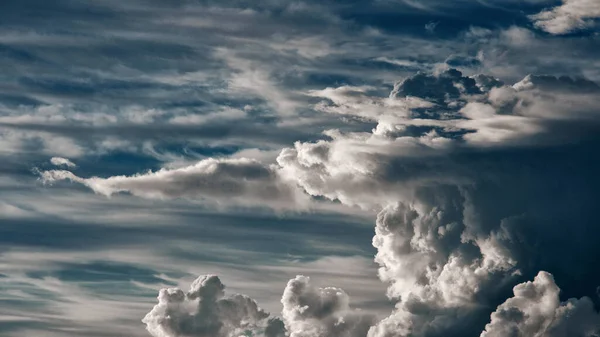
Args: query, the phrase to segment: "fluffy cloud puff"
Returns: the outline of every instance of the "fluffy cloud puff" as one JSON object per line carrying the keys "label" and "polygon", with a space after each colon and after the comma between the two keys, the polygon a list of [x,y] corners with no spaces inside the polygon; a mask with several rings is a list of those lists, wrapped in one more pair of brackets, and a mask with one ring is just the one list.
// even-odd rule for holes
{"label": "fluffy cloud puff", "polygon": [[259,206],[269,206],[277,208],[296,207],[303,204],[306,200],[302,192],[297,189],[294,184],[282,178],[274,166],[266,166],[257,161],[242,158],[240,159],[209,159],[203,160],[194,165],[176,169],[163,169],[153,172],[131,176],[116,176],[105,178],[96,177],[84,178],[77,176],[70,171],[60,170],[53,170],[41,172],[42,180],[47,183],[51,183],[62,180],[68,180],[82,184],[90,188],[96,193],[107,196],[122,192],[127,192],[143,198],[196,198],[216,202],[234,202],[240,205]]}
{"label": "fluffy cloud puff", "polygon": [[191,285],[190,290],[186,293],[177,288],[161,289],[158,298],[159,303],[142,320],[146,325],[148,331],[155,337],[232,337],[247,336],[280,337],[284,336],[283,324],[277,319],[269,319],[269,314],[259,308],[256,302],[247,296],[237,294],[232,296],[225,297],[224,292],[225,287],[217,276],[209,275],[200,277]]}
{"label": "fluffy cloud puff", "polygon": [[574,31],[591,27],[594,25],[594,20],[600,18],[600,3],[595,0],[563,0],[563,4],[550,9],[545,10],[529,17],[533,21],[535,26],[551,34],[566,34]]}
{"label": "fluffy cloud puff", "polygon": [[593,303],[589,298],[573,299],[561,303],[559,297],[559,287],[555,284],[553,276],[546,272],[540,272],[535,278],[533,282],[526,282],[513,287],[514,296],[499,306],[491,316],[491,321],[487,326],[481,337],[502,337],[506,336],[523,337],[535,336],[540,337],[561,337],[565,336],[582,337],[592,337],[600,333],[600,314],[595,312]]}
{"label": "fluffy cloud puff", "polygon": [[57,166],[63,166],[71,168],[76,167],[76,163],[75,165],[73,162],[66,158],[58,157],[52,157],[50,160],[51,164]]}
{"label": "fluffy cloud puff", "polygon": [[151,334],[156,337],[238,337],[242,336],[265,337],[365,337],[369,328],[376,322],[373,315],[350,308],[350,298],[343,290],[331,287],[318,288],[311,284],[308,277],[298,276],[288,282],[281,300],[283,321],[270,315],[259,307],[255,301],[244,295],[225,296],[224,291],[225,287],[217,276],[208,275],[200,277],[192,283],[190,290],[186,293],[177,288],[169,288],[160,290],[157,304],[142,320]]}
{"label": "fluffy cloud puff", "polygon": [[377,249],[375,260],[380,266],[379,275],[382,280],[389,283],[388,296],[393,299],[399,299],[394,312],[370,330],[369,337],[398,336],[427,336],[452,335],[460,330],[468,336],[476,327],[477,317],[483,314],[478,304],[495,295],[519,274],[517,264],[506,244],[504,234],[501,230],[495,230],[486,235],[468,227],[478,225],[465,217],[464,209],[467,202],[458,189],[447,187],[440,188],[430,196],[418,196],[412,204],[402,203],[385,208],[378,216],[373,244]]}
{"label": "fluffy cloud puff", "polygon": [[281,301],[283,305],[282,316],[290,337],[362,337],[366,335],[370,327],[375,323],[375,319],[372,315],[350,308],[348,295],[341,289],[332,287],[318,288],[311,284],[308,277],[298,276],[288,282]]}

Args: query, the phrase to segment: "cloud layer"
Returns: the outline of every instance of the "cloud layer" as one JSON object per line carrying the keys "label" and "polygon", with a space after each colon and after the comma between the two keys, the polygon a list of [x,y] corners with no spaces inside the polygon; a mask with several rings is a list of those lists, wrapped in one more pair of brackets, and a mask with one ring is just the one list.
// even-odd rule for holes
{"label": "cloud layer", "polygon": [[[593,194],[588,193],[589,185],[598,186],[598,180],[583,181],[568,172],[573,164],[594,171],[600,163],[588,161],[585,148],[596,146],[600,117],[596,109],[600,90],[594,82],[566,77],[528,76],[511,86],[487,76],[468,77],[451,69],[432,74],[419,74],[397,83],[388,98],[367,97],[365,88],[329,89],[312,94],[328,100],[317,104],[325,112],[356,116],[378,123],[370,132],[326,131],[328,139],[309,143],[297,142],[293,148],[284,149],[279,155],[277,172],[288,182],[297,184],[310,195],[379,211],[373,240],[380,279],[389,285],[387,296],[398,303],[391,315],[377,322],[372,317],[350,309],[348,297],[342,290],[334,288],[316,289],[305,276],[290,281],[284,292],[282,317],[289,335],[297,337],[345,336],[389,337],[394,336],[448,336],[461,335],[503,336],[507,334],[519,336],[592,336],[598,332],[598,315],[591,300],[585,298],[560,303],[558,287],[549,273],[541,272],[533,281],[514,287],[514,297],[501,304],[483,331],[489,313],[488,308],[519,280],[549,268],[561,274],[584,275],[600,252],[591,241],[583,242],[581,235],[595,235],[599,232],[591,226]],[[579,246],[579,251],[567,257],[550,248],[557,239],[567,249]],[[572,202],[565,193],[578,194],[578,217],[573,216]],[[547,194],[550,176],[561,194]],[[573,259],[585,262],[575,265],[569,263]],[[547,169],[541,175],[539,166]]]}
{"label": "cloud layer", "polygon": [[534,22],[535,26],[543,30],[552,34],[565,34],[584,29],[594,27],[600,17],[600,4],[594,0],[563,0],[563,4],[543,11],[530,17]]}
{"label": "cloud layer", "polygon": [[[280,321],[289,334],[371,336],[479,336],[489,323],[497,334],[499,324],[542,334],[557,334],[498,312],[490,322],[490,315],[509,298],[518,298],[522,306],[509,301],[506,310],[562,322],[559,311],[571,314],[567,298],[590,298],[598,311],[597,287],[600,283],[597,213],[599,124],[598,8],[595,1],[585,0],[424,0],[335,2],[310,0],[104,1],[88,4],[67,0],[11,0],[0,10],[0,64],[3,71],[0,95],[0,274],[0,335],[66,337],[147,336],[138,321],[155,303],[156,289],[187,285],[197,274],[219,274],[232,291],[250,295]],[[162,303],[181,321],[154,323],[168,333],[213,331],[201,317],[210,317],[224,328],[223,334],[236,334],[243,328],[236,313],[248,312],[246,328],[256,335],[267,334],[268,318],[251,304],[223,294],[208,311],[184,292],[183,300]],[[542,308],[511,292],[515,285],[533,279],[542,269],[552,274],[561,290],[559,302]],[[290,277],[295,288],[285,289],[288,301],[281,306],[281,292]],[[227,315],[218,303],[229,303],[240,310]],[[539,286],[541,298],[550,299],[553,287]],[[574,309],[592,314],[584,300],[577,300]],[[588,334],[566,319],[572,333]],[[336,286],[321,289],[314,284]]]}
{"label": "cloud layer", "polygon": [[[590,163],[577,147],[595,146],[600,120],[597,110],[600,89],[595,83],[582,79],[531,75],[512,85],[506,85],[492,77],[481,75],[470,77],[453,68],[430,74],[420,73],[397,83],[388,98],[369,97],[366,88],[345,87],[312,92],[313,96],[326,99],[317,106],[324,112],[355,116],[378,124],[369,132],[329,130],[324,133],[329,138],[315,142],[299,142],[279,154],[276,165],[267,165],[248,159],[206,159],[194,165],[131,176],[81,178],[68,171],[53,170],[41,172],[43,182],[70,180],[82,184],[103,195],[126,192],[145,198],[195,198],[219,203],[232,202],[247,206],[296,207],[306,201],[305,194],[379,211],[373,241],[381,280],[389,284],[388,297],[397,301],[396,310],[387,318],[376,324],[370,318],[350,311],[345,293],[333,288],[317,290],[304,277],[290,281],[283,299],[283,320],[292,336],[363,335],[378,337],[399,335],[434,336],[462,331],[476,332],[486,314],[481,304],[488,305],[522,275],[530,275],[545,266],[544,251],[530,253],[537,244],[543,246],[559,237],[567,247],[576,244],[580,231],[588,230],[589,210],[583,211],[575,233],[570,233],[562,223],[573,219],[558,210],[568,201],[564,195],[544,196],[549,176],[561,188],[573,190],[584,204],[591,200],[583,183],[567,173],[572,162],[594,171],[599,163]],[[557,258],[553,267],[562,272],[568,268],[568,261]],[[586,253],[578,258],[593,259],[599,251],[587,245]],[[554,166],[543,174],[535,176],[540,165]]]}
{"label": "cloud layer", "polygon": [[282,178],[275,167],[267,166],[257,161],[243,158],[241,159],[207,159],[190,166],[174,169],[162,169],[158,171],[131,176],[117,176],[105,178],[94,177],[90,178],[80,178],[69,171],[59,170],[45,171],[41,173],[43,182],[48,183],[64,180],[80,183],[90,188],[95,192],[106,196],[110,196],[116,193],[127,192],[140,197],[154,199],[177,198],[196,198],[218,203],[234,202],[244,206],[270,206],[276,208],[299,207],[307,201],[304,195],[291,183]]}

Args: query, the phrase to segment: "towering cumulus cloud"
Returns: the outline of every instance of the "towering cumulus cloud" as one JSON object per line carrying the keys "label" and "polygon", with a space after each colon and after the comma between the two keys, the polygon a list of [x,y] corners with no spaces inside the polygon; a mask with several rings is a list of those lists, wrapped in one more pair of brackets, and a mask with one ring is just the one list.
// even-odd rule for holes
{"label": "towering cumulus cloud", "polygon": [[[489,318],[489,311],[516,281],[544,269],[560,274],[571,292],[579,286],[592,293],[598,274],[588,269],[600,252],[592,240],[583,237],[600,233],[594,222],[594,194],[600,184],[590,173],[600,168],[598,160],[588,155],[598,144],[600,90],[596,84],[582,79],[530,75],[514,85],[506,85],[489,76],[468,77],[453,69],[435,74],[419,74],[397,83],[389,98],[379,100],[382,107],[396,107],[394,113],[365,114],[353,93],[346,89],[331,97],[333,90],[323,91],[321,109],[368,118],[378,125],[370,132],[343,132],[332,130],[325,132],[330,139],[312,143],[299,143],[281,153],[278,160],[284,174],[294,178],[309,194],[323,196],[350,205],[380,209],[373,244],[378,250],[375,260],[380,266],[379,277],[389,284],[388,296],[398,301],[395,312],[370,329],[369,336],[477,336]],[[569,254],[562,254],[552,247],[558,242]],[[348,93],[350,104],[344,104],[343,93]],[[589,337],[596,327],[592,326],[584,335]],[[366,97],[369,106],[378,99]],[[565,325],[578,324],[574,321],[565,321]]]}
{"label": "towering cumulus cloud", "polygon": [[[600,332],[593,302],[582,295],[595,293],[600,275],[594,267],[600,254],[596,239],[600,234],[597,218],[597,192],[600,188],[600,160],[596,154],[600,141],[600,87],[585,79],[530,75],[511,86],[486,75],[466,76],[454,68],[430,74],[421,73],[397,82],[388,98],[371,95],[371,88],[346,86],[310,92],[311,96],[323,98],[315,108],[325,113],[341,114],[377,125],[370,131],[327,130],[324,139],[314,142],[296,142],[293,147],[282,150],[274,166],[263,166],[251,160],[207,160],[183,169],[167,170],[132,177],[80,178],[67,171],[50,171],[41,173],[46,181],[70,179],[105,195],[123,191],[144,197],[171,197],[232,198],[249,205],[295,203],[302,199],[302,193],[378,212],[373,240],[380,279],[389,285],[387,296],[397,304],[392,313],[377,323],[372,316],[350,308],[347,294],[336,288],[317,289],[303,276],[290,281],[283,295],[282,320],[290,337],[368,337],[535,336],[541,337],[572,336],[591,337]],[[173,336],[222,336],[263,329],[267,316],[245,297],[223,300],[221,283],[213,277],[199,280],[187,295],[178,290],[162,290],[157,307],[144,320],[156,336],[169,330]],[[583,299],[560,302],[558,283],[566,296]],[[535,281],[515,286],[514,297],[507,300],[514,285],[536,276]]]}

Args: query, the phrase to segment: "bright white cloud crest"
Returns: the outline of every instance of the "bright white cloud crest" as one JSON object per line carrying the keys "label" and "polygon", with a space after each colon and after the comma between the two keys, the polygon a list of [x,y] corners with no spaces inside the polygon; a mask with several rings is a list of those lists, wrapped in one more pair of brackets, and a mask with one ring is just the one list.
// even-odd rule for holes
{"label": "bright white cloud crest", "polygon": [[52,157],[50,160],[51,164],[52,164],[56,166],[64,166],[69,168],[73,168],[76,167],[76,163],[75,165],[73,162],[66,158],[58,157]]}

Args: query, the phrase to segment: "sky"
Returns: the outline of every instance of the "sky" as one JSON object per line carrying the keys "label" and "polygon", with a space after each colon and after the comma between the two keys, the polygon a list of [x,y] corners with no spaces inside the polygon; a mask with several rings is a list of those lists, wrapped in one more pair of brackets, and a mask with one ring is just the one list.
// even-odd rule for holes
{"label": "sky", "polygon": [[3,0],[0,7],[0,336],[12,337],[498,337],[600,337],[600,224],[598,213],[600,126],[600,3],[596,0],[258,0],[88,0]]}

